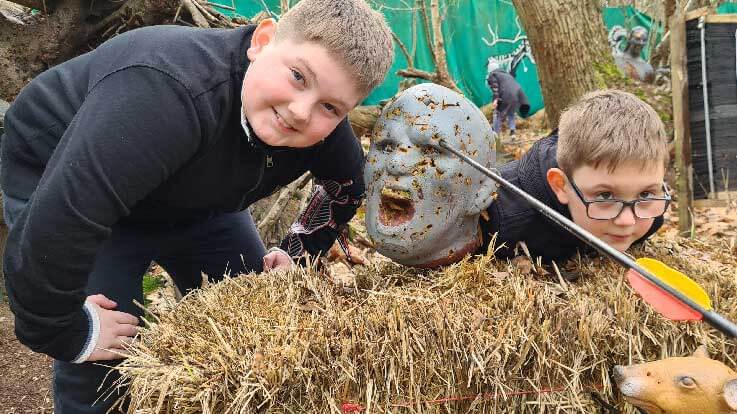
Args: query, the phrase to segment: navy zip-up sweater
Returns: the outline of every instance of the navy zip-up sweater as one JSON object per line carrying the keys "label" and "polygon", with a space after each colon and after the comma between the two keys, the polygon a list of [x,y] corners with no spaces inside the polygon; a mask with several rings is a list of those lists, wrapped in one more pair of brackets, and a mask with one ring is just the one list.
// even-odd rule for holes
{"label": "navy zip-up sweater", "polygon": [[45,71],[24,88],[6,114],[0,183],[6,195],[29,202],[10,232],[4,260],[9,301],[16,316],[16,335],[28,347],[61,360],[74,360],[88,339],[89,321],[82,307],[85,297],[85,285],[99,246],[110,234],[112,225],[121,221],[141,225],[169,225],[207,218],[219,213],[240,211],[310,170],[316,178],[334,184],[328,197],[342,197],[341,203],[330,203],[332,225],[291,238],[312,254],[328,249],[335,239],[337,226],[351,219],[364,192],[362,150],[346,119],[320,144],[306,149],[272,148],[251,143],[240,125],[241,87],[248,61],[246,54],[254,26],[232,29],[197,29],[174,26],[157,26],[134,30],[111,39],[93,51]]}
{"label": "navy zip-up sweater", "polygon": [[[592,248],[533,208],[529,203],[504,188],[500,188],[496,199],[487,210],[489,220],[480,219],[484,243],[478,253],[485,254],[494,234],[498,234],[494,246],[504,246],[496,251],[495,256],[502,258],[510,258],[515,255],[514,251],[518,242],[524,241],[533,257],[541,256],[545,263],[555,260],[566,260],[580,251],[584,253],[593,252]],[[547,182],[546,175],[549,168],[558,168],[556,153],[558,138],[556,130],[553,134],[537,141],[521,159],[510,162],[500,167],[500,173],[505,179],[571,220],[570,212],[567,206],[560,203]],[[655,219],[650,229],[637,243],[642,242],[656,232],[663,225],[663,216]]]}

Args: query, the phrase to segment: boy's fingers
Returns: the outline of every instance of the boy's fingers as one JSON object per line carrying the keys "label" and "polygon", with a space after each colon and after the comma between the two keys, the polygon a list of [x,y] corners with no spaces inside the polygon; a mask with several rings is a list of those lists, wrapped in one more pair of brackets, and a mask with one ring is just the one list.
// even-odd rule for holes
{"label": "boy's fingers", "polygon": [[130,337],[134,337],[138,332],[138,326],[129,324],[121,324],[118,328],[116,333],[121,336]]}
{"label": "boy's fingers", "polygon": [[132,344],[134,340],[132,337],[124,336],[119,336],[117,339],[116,343],[117,347],[115,348],[124,350],[129,349]]}
{"label": "boy's fingers", "polygon": [[115,312],[115,322],[122,324],[138,325],[139,321],[137,317],[131,314],[123,312]]}
{"label": "boy's fingers", "polygon": [[87,300],[105,309],[112,309],[117,307],[117,303],[109,299],[102,294],[97,294],[93,295],[87,296]]}
{"label": "boy's fingers", "polygon": [[94,351],[86,361],[90,362],[95,361],[103,361],[119,359],[125,358],[117,353],[112,352],[108,350],[98,348]]}
{"label": "boy's fingers", "polygon": [[275,263],[275,259],[274,255],[271,253],[266,255],[263,259],[264,267],[265,270],[271,269],[273,268]]}

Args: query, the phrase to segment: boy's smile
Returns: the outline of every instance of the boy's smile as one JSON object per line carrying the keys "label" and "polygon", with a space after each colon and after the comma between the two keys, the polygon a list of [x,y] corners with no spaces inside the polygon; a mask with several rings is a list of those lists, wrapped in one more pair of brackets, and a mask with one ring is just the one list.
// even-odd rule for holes
{"label": "boy's smile", "polygon": [[251,62],[245,75],[241,96],[243,110],[252,129],[261,140],[270,146],[309,147],[325,139],[359,102],[361,97],[353,78],[324,47],[310,42],[299,43],[287,38],[277,42],[275,38],[276,25],[270,19],[261,22],[254,32],[247,54]]}
{"label": "boy's smile", "polygon": [[620,251],[625,251],[630,245],[644,236],[652,225],[654,218],[640,218],[635,215],[632,205],[625,205],[616,217],[605,220],[591,218],[592,206],[588,211],[585,203],[577,193],[573,185],[577,186],[585,201],[600,201],[614,199],[627,201],[665,196],[663,189],[664,169],[662,165],[651,165],[645,168],[639,163],[630,162],[621,164],[611,173],[606,166],[594,167],[587,165],[577,168],[568,180],[560,169],[551,169],[548,174],[548,180],[559,201],[568,206],[573,221],[594,235]]}

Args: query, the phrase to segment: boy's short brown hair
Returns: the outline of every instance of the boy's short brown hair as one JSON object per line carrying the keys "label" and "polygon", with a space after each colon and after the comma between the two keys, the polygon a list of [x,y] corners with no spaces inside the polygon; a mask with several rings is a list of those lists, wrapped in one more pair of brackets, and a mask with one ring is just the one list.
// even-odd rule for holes
{"label": "boy's short brown hair", "polygon": [[345,65],[345,69],[354,75],[360,92],[366,95],[382,82],[393,61],[394,53],[391,32],[382,14],[374,10],[363,0],[302,0],[284,14],[277,24],[276,40],[288,39],[298,42],[313,42],[326,48],[331,55]]}
{"label": "boy's short brown hair", "polygon": [[557,149],[557,160],[560,167],[565,173],[570,175],[578,168],[585,165],[596,167],[603,165],[612,173],[621,163],[633,161],[641,163],[643,167],[648,168],[661,163],[667,168],[669,157],[667,146],[667,137],[663,123],[653,108],[632,94],[617,90],[601,90],[588,93],[573,105],[564,111],[559,121],[559,137]]}

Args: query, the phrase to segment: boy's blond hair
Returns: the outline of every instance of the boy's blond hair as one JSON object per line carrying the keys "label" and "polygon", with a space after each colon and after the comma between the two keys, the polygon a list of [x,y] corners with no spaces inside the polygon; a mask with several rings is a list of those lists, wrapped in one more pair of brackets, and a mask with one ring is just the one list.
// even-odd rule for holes
{"label": "boy's blond hair", "polygon": [[363,0],[302,0],[284,14],[277,24],[276,40],[288,39],[298,42],[312,42],[325,47],[332,56],[340,61],[350,73],[354,74],[358,89],[365,96],[382,82],[393,61],[394,53],[391,32],[382,14],[374,10]]}
{"label": "boy's blond hair", "polygon": [[595,168],[603,164],[611,173],[624,162],[639,162],[645,168],[650,168],[661,163],[667,168],[669,157],[667,146],[667,137],[663,123],[656,112],[651,106],[629,93],[617,90],[601,90],[588,93],[573,105],[564,111],[559,121],[559,137],[557,149],[557,160],[560,167],[565,173],[571,175],[579,167],[589,165]]}

